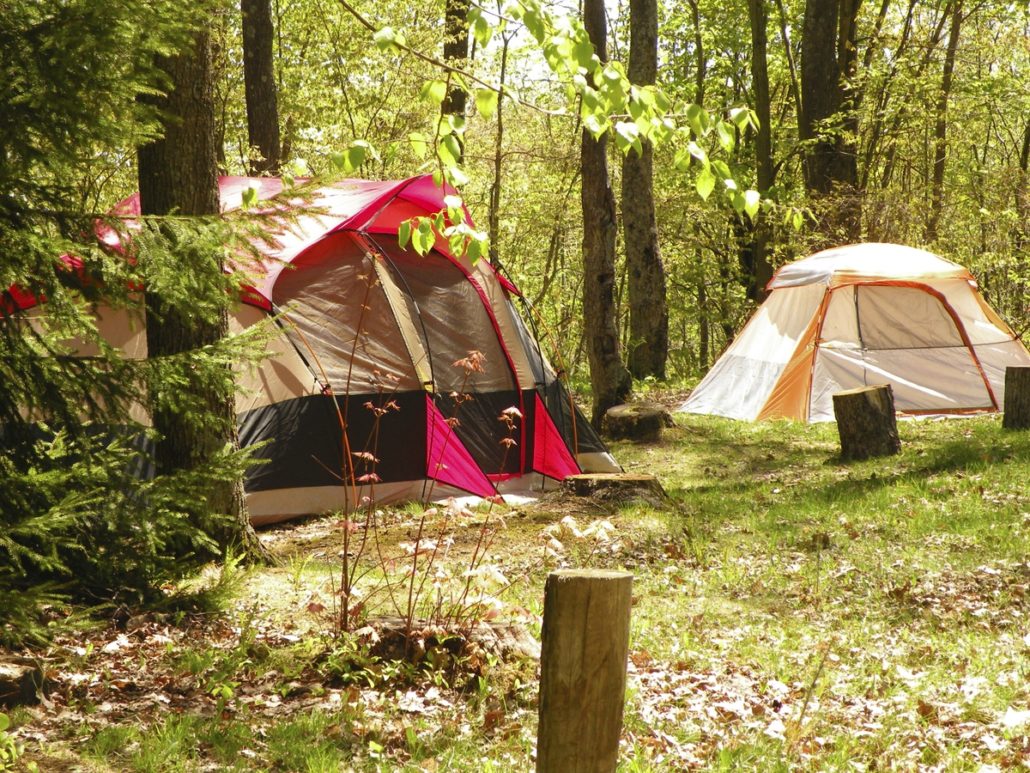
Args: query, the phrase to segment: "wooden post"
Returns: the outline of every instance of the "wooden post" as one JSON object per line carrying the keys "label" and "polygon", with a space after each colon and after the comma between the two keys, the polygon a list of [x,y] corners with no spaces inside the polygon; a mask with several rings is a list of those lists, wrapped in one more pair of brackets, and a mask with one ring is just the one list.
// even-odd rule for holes
{"label": "wooden post", "polygon": [[841,457],[845,460],[859,460],[879,456],[898,454],[901,448],[897,427],[892,390],[889,384],[853,389],[833,394],[834,413],[837,423],[841,446]]}
{"label": "wooden post", "polygon": [[1009,367],[1006,369],[1005,384],[1004,411],[1002,425],[1004,429],[1030,429],[1030,367]]}
{"label": "wooden post", "polygon": [[538,773],[610,773],[616,769],[625,691],[632,587],[632,576],[629,572],[598,570],[562,570],[550,573],[546,582],[542,641],[538,739],[536,769]]}

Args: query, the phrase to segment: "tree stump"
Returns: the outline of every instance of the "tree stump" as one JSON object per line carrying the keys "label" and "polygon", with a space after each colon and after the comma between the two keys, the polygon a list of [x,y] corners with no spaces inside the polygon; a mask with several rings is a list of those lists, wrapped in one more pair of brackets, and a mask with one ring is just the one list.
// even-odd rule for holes
{"label": "tree stump", "polygon": [[0,706],[10,707],[40,703],[40,694],[44,687],[44,674],[37,664],[29,662],[22,662],[20,658],[16,661],[8,660],[0,661]]}
{"label": "tree stump", "polygon": [[674,426],[674,421],[669,411],[660,404],[648,402],[622,404],[612,407],[605,414],[602,424],[602,431],[613,439],[626,439],[638,442],[653,442],[659,440],[663,428]]}
{"label": "tree stump", "polygon": [[551,573],[546,581],[542,639],[540,696],[536,771],[540,773],[610,773],[616,770],[625,692],[633,576],[626,572],[598,570],[564,570]]}
{"label": "tree stump", "polygon": [[1004,429],[1030,429],[1030,367],[1007,367],[1005,378],[1005,386],[1004,409],[1002,424]]}
{"label": "tree stump", "polygon": [[889,384],[849,390],[833,394],[834,413],[837,423],[841,446],[841,458],[845,460],[860,460],[873,457],[897,454],[901,449],[897,428],[892,389]]}
{"label": "tree stump", "polygon": [[656,476],[647,474],[617,473],[589,473],[569,476],[562,483],[562,491],[578,497],[596,497],[604,499],[627,499],[642,498],[648,500],[660,501],[665,499],[667,495]]}

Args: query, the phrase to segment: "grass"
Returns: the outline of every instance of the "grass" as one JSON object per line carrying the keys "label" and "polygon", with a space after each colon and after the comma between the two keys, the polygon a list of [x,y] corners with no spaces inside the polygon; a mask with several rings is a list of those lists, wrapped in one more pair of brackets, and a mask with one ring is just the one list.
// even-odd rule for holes
{"label": "grass", "polygon": [[[740,423],[704,417],[682,417],[659,445],[617,445],[613,451],[627,469],[657,473],[672,498],[666,507],[631,505],[613,511],[562,502],[500,511],[504,524],[486,559],[516,581],[503,596],[506,611],[517,610],[537,636],[546,571],[558,565],[626,566],[635,574],[629,678],[620,771],[709,770],[1016,769],[1030,760],[1030,654],[1030,433],[1004,432],[995,418],[901,423],[902,453],[895,457],[845,465],[838,462],[835,427]],[[328,611],[338,532],[315,521],[265,535],[289,561],[242,577],[234,611],[196,627],[161,629],[167,641],[143,638],[129,665],[103,653],[105,632],[97,632],[97,654],[70,660],[59,681],[73,668],[91,675],[88,688],[66,689],[63,720],[19,711],[14,724],[46,739],[26,746],[41,767],[56,759],[85,770],[531,770],[536,720],[536,681],[532,670],[515,664],[479,664],[472,678],[377,661],[358,640],[332,644]],[[420,512],[409,508],[392,513],[387,538],[407,541]],[[481,514],[472,514],[448,561],[468,557]],[[118,685],[141,663],[162,677],[138,684],[134,698]],[[587,527],[606,519],[616,530],[605,541],[589,535]],[[544,558],[549,535],[560,535],[562,551]]]}

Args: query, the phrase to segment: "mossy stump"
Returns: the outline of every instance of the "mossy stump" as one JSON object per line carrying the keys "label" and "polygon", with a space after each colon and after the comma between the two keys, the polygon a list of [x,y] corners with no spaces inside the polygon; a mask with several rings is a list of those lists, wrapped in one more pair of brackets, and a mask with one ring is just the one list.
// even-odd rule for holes
{"label": "mossy stump", "polygon": [[833,394],[833,405],[840,439],[842,460],[850,461],[897,454],[901,449],[896,420],[893,395],[890,385],[879,385],[849,390]]}
{"label": "mossy stump", "polygon": [[650,402],[639,402],[617,405],[607,410],[602,423],[602,431],[608,436],[614,439],[626,439],[637,442],[654,442],[660,439],[663,428],[674,426],[674,422],[670,413],[663,405]]}
{"label": "mossy stump", "polygon": [[1030,367],[1009,367],[1006,369],[1005,384],[1004,410],[1002,425],[1004,429],[1030,429]]}
{"label": "mossy stump", "polygon": [[579,497],[598,497],[606,499],[629,499],[640,498],[660,500],[668,497],[656,476],[647,474],[623,473],[587,473],[567,477],[562,483],[562,488],[566,493]]}

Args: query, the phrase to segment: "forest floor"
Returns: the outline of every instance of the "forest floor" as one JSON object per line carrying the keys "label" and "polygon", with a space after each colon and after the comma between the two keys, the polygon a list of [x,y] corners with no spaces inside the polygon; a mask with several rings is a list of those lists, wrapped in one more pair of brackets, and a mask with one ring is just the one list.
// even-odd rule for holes
{"label": "forest floor", "polygon": [[[261,537],[281,563],[269,568],[215,567],[190,583],[216,603],[206,612],[121,610],[112,620],[60,636],[40,657],[52,686],[44,705],[13,710],[10,736],[25,748],[15,770],[33,763],[42,771],[359,770],[531,770],[536,734],[537,665],[530,651],[539,635],[544,579],[557,566],[625,568],[635,574],[629,670],[620,770],[1028,770],[1030,758],[1030,433],[1005,432],[996,418],[902,422],[900,456],[842,465],[834,425],[750,424],[682,415],[659,443],[613,447],[627,471],[655,473],[671,497],[665,502],[612,502],[551,496],[523,505],[385,509],[360,516],[319,518],[265,530]],[[362,575],[355,586],[363,604],[340,632],[339,592],[345,534]],[[471,637],[475,624],[490,621],[500,643]],[[414,621],[383,627],[380,616],[405,617],[410,610]],[[398,647],[398,628],[411,632],[412,648]]]}

